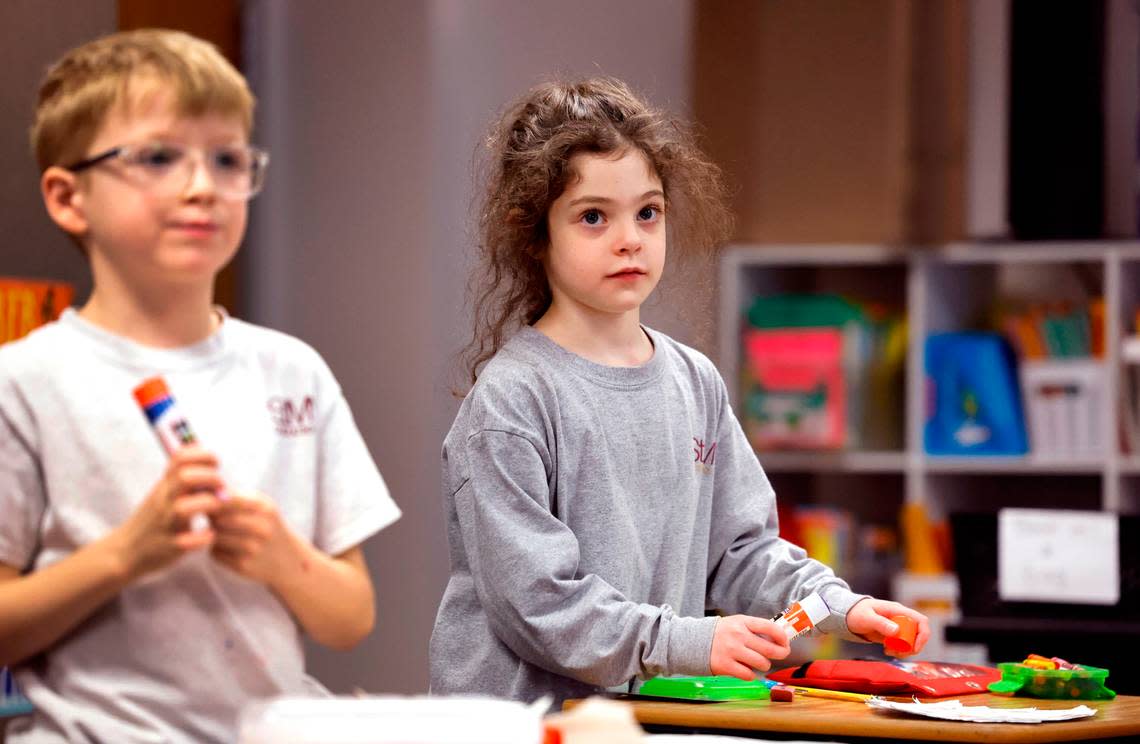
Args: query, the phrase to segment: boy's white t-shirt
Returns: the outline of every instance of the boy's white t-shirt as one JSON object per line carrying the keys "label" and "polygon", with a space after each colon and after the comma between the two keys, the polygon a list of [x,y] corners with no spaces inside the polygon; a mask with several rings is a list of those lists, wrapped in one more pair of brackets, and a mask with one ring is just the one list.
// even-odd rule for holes
{"label": "boy's white t-shirt", "polygon": [[[142,346],[97,328],[69,309],[60,320],[0,349],[0,562],[29,571],[43,570],[122,524],[161,478],[168,460],[131,391],[147,377],[161,374],[202,445],[217,455],[228,487],[261,491],[273,499],[290,527],[325,553],[336,555],[361,543],[400,515],[361,437],[338,383],[314,349],[287,335],[227,317],[211,338],[190,347],[164,351]],[[36,717],[11,723],[7,741],[149,741],[182,742],[234,741],[239,710],[251,700],[320,689],[305,673],[299,626],[268,588],[235,574],[200,551],[130,585],[44,653],[18,666],[15,676],[37,710]]]}

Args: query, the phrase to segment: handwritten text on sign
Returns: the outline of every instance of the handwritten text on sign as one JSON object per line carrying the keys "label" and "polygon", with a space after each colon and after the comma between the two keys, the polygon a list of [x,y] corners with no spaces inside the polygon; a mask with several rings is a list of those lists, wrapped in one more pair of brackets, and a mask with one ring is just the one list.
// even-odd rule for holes
{"label": "handwritten text on sign", "polygon": [[1033,601],[1109,605],[1116,604],[1120,599],[1118,519],[1115,514],[1080,511],[1023,509],[1004,509],[999,512],[998,559],[999,596],[1006,601]]}

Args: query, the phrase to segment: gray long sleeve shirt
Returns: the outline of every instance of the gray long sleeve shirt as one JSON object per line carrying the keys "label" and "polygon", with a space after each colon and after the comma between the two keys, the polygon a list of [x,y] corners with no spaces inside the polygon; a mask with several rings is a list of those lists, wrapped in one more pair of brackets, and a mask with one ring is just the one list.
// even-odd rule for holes
{"label": "gray long sleeve shirt", "polygon": [[774,492],[728,403],[724,382],[708,358],[660,333],[647,329],[656,351],[650,361],[641,367],[617,368],[595,364],[564,349],[537,330],[526,326],[489,362],[462,406],[443,447],[443,480],[451,569],[430,644],[431,690],[437,694],[480,693],[528,701],[550,694],[557,702],[629,681],[664,674],[708,674],[715,619],[706,610],[770,617],[811,591],[819,591],[833,612],[819,629],[847,634],[844,615],[859,598],[831,570],[778,536]]}

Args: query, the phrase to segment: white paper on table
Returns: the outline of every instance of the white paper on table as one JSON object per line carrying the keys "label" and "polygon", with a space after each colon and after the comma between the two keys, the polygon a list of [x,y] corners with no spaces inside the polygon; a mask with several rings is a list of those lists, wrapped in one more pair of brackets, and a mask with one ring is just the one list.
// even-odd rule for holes
{"label": "white paper on table", "polygon": [[1003,509],[999,511],[998,560],[998,588],[1000,598],[1005,601],[1035,601],[1108,605],[1116,604],[1120,601],[1119,536],[1118,518],[1115,514],[1084,511],[1027,509]]}
{"label": "white paper on table", "polygon": [[958,700],[942,701],[934,703],[922,703],[915,699],[909,703],[896,702],[877,697],[867,700],[867,705],[876,708],[897,711],[920,716],[956,721],[986,723],[1041,723],[1080,719],[1095,716],[1096,710],[1085,705],[1080,705],[1067,709],[1039,709],[1034,707],[1016,708],[995,708],[987,706],[965,706]]}

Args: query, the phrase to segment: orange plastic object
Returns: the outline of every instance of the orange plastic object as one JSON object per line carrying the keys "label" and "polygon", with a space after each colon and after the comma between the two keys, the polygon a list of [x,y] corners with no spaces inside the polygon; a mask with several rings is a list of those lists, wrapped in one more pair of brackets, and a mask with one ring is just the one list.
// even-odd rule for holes
{"label": "orange plastic object", "polygon": [[896,634],[885,639],[884,644],[886,648],[893,651],[905,653],[913,650],[917,631],[917,622],[909,616],[897,615],[890,619],[898,625],[898,630]]}
{"label": "orange plastic object", "polygon": [[152,377],[140,384],[133,390],[133,394],[136,400],[141,407],[145,408],[157,401],[170,396],[169,390],[163,378],[161,377]]}

